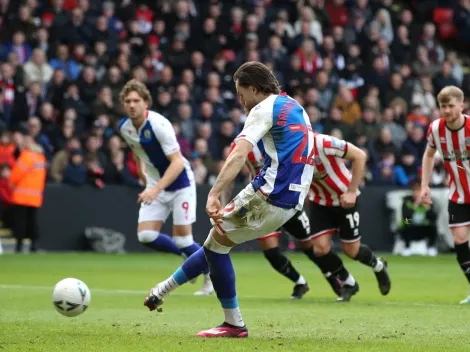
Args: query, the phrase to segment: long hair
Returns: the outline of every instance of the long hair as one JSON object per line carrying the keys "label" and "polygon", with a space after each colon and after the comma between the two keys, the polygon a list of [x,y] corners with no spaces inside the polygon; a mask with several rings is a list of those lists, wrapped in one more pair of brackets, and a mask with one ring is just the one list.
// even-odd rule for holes
{"label": "long hair", "polygon": [[281,90],[279,82],[270,69],[260,62],[253,61],[251,62],[247,62],[238,68],[233,77],[234,81],[238,81],[238,85],[243,87],[247,87],[251,86],[255,88],[259,93],[266,94],[279,94]]}

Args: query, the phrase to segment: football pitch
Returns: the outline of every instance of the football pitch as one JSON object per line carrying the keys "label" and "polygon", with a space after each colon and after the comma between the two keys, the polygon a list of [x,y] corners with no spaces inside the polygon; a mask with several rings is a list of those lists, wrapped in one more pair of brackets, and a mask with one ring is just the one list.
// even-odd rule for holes
{"label": "football pitch", "polygon": [[[144,296],[155,283],[169,276],[182,261],[177,257],[164,254],[130,254],[126,255],[70,254],[8,255],[0,256],[0,351],[187,351],[382,351],[470,351],[468,326],[470,307],[457,305],[468,293],[468,285],[453,256],[441,256],[434,258],[404,258],[387,255],[392,283],[391,293],[385,297],[380,296],[374,276],[370,269],[345,258],[345,262],[360,284],[360,291],[349,304],[338,304],[320,272],[302,254],[289,254],[292,261],[309,282],[311,290],[301,301],[288,300],[293,285],[271,269],[260,253],[233,254],[240,306],[250,334],[249,339],[204,339],[193,337],[200,330],[210,328],[222,322],[223,318],[216,296],[198,297],[192,295],[200,286],[202,278],[194,285],[189,284],[180,288],[168,297],[163,306],[163,313],[149,312],[143,305]],[[51,300],[52,289],[55,283],[66,277],[75,277],[84,281],[90,288],[92,297],[89,309],[82,315],[75,318],[67,318],[55,312]]]}

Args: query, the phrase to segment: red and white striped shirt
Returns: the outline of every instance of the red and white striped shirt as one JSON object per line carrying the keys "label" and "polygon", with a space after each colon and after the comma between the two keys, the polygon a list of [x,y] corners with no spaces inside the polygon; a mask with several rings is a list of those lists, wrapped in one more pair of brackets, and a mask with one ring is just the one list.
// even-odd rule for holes
{"label": "red and white striped shirt", "polygon": [[[340,206],[340,196],[347,191],[351,180],[352,175],[344,163],[343,159],[346,154],[348,145],[346,141],[338,139],[328,135],[320,134],[315,134],[314,141],[314,161],[315,167],[314,174],[309,193],[309,199],[314,203],[325,206]],[[358,190],[357,195],[361,194]]]}
{"label": "red and white striped shirt", "polygon": [[459,204],[470,204],[470,117],[465,115],[465,121],[463,126],[459,129],[455,131],[451,130],[446,126],[445,119],[441,118],[432,122],[428,129],[427,138],[429,146],[437,149],[442,156],[444,160],[445,169],[449,175],[449,200]]}

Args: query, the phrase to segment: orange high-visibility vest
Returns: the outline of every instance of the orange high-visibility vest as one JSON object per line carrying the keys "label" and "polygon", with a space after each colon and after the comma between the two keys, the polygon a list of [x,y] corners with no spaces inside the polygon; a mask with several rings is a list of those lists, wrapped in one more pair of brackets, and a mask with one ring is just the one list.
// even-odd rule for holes
{"label": "orange high-visibility vest", "polygon": [[43,154],[31,150],[25,149],[21,153],[12,170],[9,179],[12,190],[12,195],[11,200],[12,204],[34,207],[41,207],[43,200],[43,196],[46,180],[46,160]]}

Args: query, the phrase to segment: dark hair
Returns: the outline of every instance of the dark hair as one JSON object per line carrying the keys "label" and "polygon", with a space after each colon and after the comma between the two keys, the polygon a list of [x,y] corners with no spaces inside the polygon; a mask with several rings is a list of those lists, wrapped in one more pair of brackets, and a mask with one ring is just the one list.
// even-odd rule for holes
{"label": "dark hair", "polygon": [[243,87],[247,87],[251,86],[255,88],[259,92],[263,94],[279,94],[281,91],[280,85],[277,79],[271,71],[263,64],[259,62],[254,61],[250,62],[247,62],[238,68],[233,77],[234,81],[238,81],[238,85]]}

